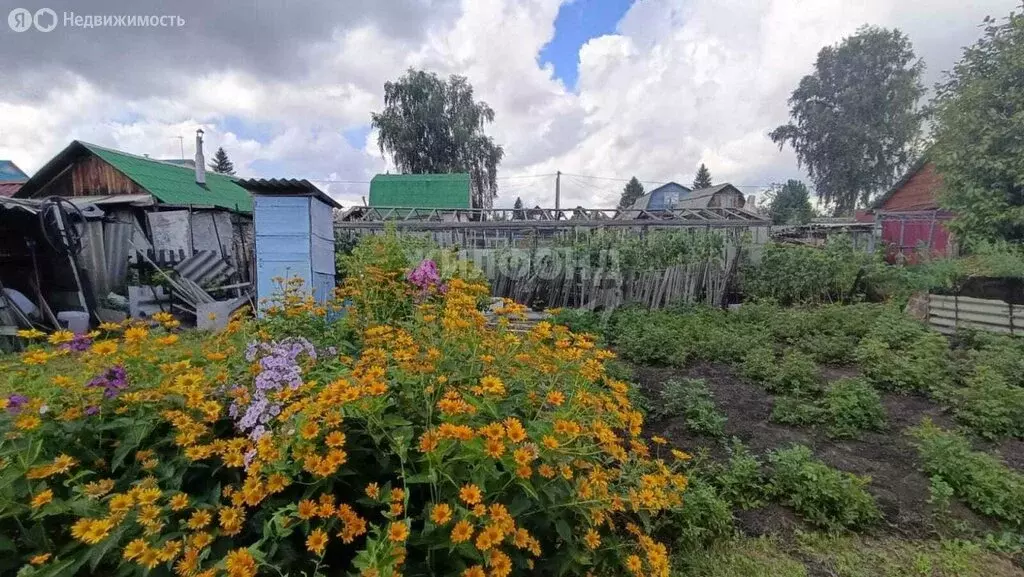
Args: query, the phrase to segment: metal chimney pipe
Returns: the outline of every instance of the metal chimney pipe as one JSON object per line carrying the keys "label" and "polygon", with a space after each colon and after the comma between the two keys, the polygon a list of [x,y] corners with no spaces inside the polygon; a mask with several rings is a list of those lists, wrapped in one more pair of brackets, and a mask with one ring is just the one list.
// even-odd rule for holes
{"label": "metal chimney pipe", "polygon": [[197,184],[204,185],[206,184],[205,173],[205,160],[203,152],[203,136],[204,132],[201,128],[196,131],[195,173],[195,180]]}

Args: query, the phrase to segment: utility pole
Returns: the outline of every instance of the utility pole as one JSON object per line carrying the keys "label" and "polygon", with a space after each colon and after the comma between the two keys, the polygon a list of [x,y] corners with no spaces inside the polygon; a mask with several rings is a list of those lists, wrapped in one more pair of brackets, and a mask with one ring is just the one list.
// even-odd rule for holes
{"label": "utility pole", "polygon": [[557,170],[556,175],[555,198],[556,221],[561,218],[560,209],[560,182],[561,172]]}

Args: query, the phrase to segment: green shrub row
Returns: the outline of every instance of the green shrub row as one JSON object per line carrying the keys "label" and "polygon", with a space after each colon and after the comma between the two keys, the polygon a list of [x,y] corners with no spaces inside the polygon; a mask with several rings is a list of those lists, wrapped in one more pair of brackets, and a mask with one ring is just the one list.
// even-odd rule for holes
{"label": "green shrub row", "polygon": [[840,379],[829,384],[819,399],[791,396],[776,397],[771,416],[771,421],[796,426],[823,425],[830,437],[854,438],[862,431],[879,431],[885,428],[886,420],[885,411],[878,393],[865,379]]}
{"label": "green shrub row", "polygon": [[925,471],[931,477],[940,479],[951,487],[956,495],[975,511],[1019,526],[1024,523],[1024,475],[1011,469],[999,459],[991,455],[973,450],[967,438],[955,432],[943,430],[927,419],[919,426],[910,431],[923,462]]}

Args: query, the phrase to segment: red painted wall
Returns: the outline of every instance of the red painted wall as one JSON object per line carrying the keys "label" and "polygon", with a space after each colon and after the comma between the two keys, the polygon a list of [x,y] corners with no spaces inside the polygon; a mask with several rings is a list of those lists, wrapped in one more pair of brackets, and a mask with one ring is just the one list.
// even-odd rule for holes
{"label": "red painted wall", "polygon": [[930,247],[930,256],[948,256],[951,247],[950,234],[944,223],[951,218],[951,214],[938,211],[926,211],[921,213],[887,214],[881,216],[882,226],[882,239],[887,248],[887,256],[891,262],[895,260],[898,253],[902,253],[907,262],[915,262],[919,258],[922,247]]}

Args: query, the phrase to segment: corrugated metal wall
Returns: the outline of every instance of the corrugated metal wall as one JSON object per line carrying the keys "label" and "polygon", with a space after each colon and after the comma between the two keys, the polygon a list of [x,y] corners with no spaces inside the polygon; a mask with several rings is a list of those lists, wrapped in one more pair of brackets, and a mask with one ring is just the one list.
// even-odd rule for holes
{"label": "corrugated metal wall", "polygon": [[914,262],[922,249],[927,251],[933,256],[949,256],[953,248],[949,232],[944,225],[952,216],[940,211],[921,211],[906,213],[880,213],[879,218],[881,225],[883,242],[887,245],[887,254],[890,259],[895,259],[900,253],[907,261]]}
{"label": "corrugated metal wall", "polygon": [[928,314],[929,323],[937,330],[945,334],[952,334],[959,328],[971,328],[1013,335],[1024,335],[1024,307],[993,299],[983,299],[959,296],[933,295],[929,295]]}
{"label": "corrugated metal wall", "polygon": [[281,288],[272,280],[276,277],[288,278],[298,276],[305,280],[308,288],[312,279],[311,228],[310,201],[309,197],[281,197],[256,195],[254,199],[254,212],[256,260],[257,294],[259,300],[268,299]]}

